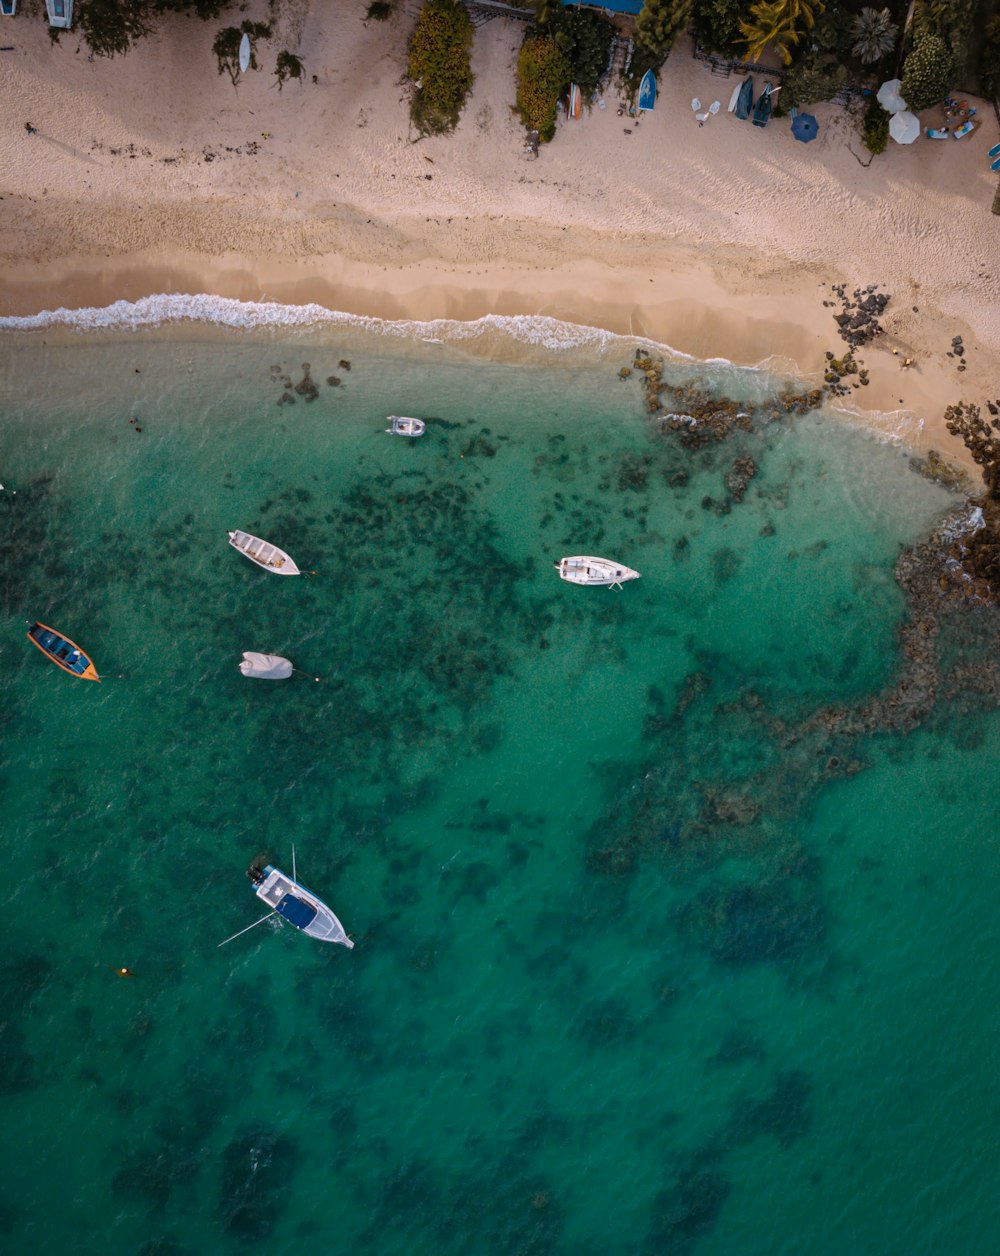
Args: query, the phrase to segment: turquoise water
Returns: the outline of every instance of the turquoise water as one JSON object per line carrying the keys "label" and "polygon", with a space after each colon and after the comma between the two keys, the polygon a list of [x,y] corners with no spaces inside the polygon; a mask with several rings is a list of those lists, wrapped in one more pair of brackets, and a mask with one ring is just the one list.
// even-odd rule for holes
{"label": "turquoise water", "polygon": [[[1000,727],[990,699],[947,683],[907,737],[873,719],[866,733],[824,733],[816,713],[868,705],[896,684],[907,604],[892,572],[901,549],[925,538],[954,501],[912,471],[906,455],[822,414],[769,422],[697,451],[647,421],[637,381],[618,381],[626,348],[585,356],[533,350],[505,363],[463,348],[331,329],[308,332],[148,332],[43,345],[37,335],[1,341],[2,687],[5,857],[0,1216],[7,1250],[162,1253],[345,1250],[385,1253],[809,1253],[988,1252],[1000,1246],[991,1101],[997,1029],[994,774]],[[268,923],[221,949],[216,945],[261,914],[243,870],[260,854],[289,869],[294,842],[300,877],[330,903],[357,942],[349,953]],[[997,620],[980,611],[942,621],[941,667],[987,669]],[[576,552],[608,554],[644,573],[620,592],[571,588],[553,574],[552,560]],[[47,664],[23,633],[38,617],[90,651],[106,682],[79,684]],[[316,576],[284,581],[259,572],[225,544],[234,526],[272,538]],[[755,403],[773,386],[761,375],[687,364],[675,370]],[[246,649],[284,653],[305,673],[282,685],[243,679],[237,665]],[[384,435],[387,413],[427,415],[428,435],[413,443]],[[758,466],[742,502],[725,502],[724,476],[741,453]],[[320,395],[276,403],[307,360]]]}

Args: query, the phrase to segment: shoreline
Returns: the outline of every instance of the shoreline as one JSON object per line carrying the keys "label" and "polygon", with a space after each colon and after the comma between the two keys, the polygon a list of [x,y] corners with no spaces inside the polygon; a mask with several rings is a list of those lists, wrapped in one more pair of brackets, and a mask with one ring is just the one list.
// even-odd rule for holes
{"label": "shoreline", "polygon": [[[822,381],[828,354],[843,356],[833,284],[888,293],[882,337],[856,351],[872,382],[831,403],[863,409],[878,431],[901,419],[919,453],[932,448],[978,475],[963,446],[944,429],[944,408],[961,400],[981,405],[1000,391],[1000,281],[990,268],[1000,237],[985,151],[995,138],[991,117],[962,143],[894,145],[867,166],[857,152],[856,123],[840,105],[816,105],[820,136],[808,146],[794,141],[785,118],[756,130],[722,112],[699,128],[690,109],[691,98],[730,92],[691,56],[690,40],[681,39],[664,68],[655,111],[637,122],[617,116],[614,95],[578,122],[563,122],[536,162],[524,159],[522,131],[510,109],[522,23],[496,17],[474,33],[474,88],[455,134],[418,140],[409,130],[407,89],[400,77],[413,16],[399,8],[388,23],[364,22],[364,0],[346,0],[335,19],[322,4],[303,0],[255,54],[261,68],[234,85],[215,72],[211,27],[169,15],[124,58],[86,60],[78,37],[51,43],[43,21],[17,21],[0,88],[0,156],[6,172],[0,319],[177,293],[301,305],[394,322],[541,316],[661,344],[682,355],[793,372],[814,386]],[[281,45],[308,56],[309,81],[276,92],[269,70]],[[249,17],[266,17],[264,0],[248,0]],[[950,353],[954,336],[963,338],[965,363]]]}
{"label": "shoreline", "polygon": [[[99,309],[165,295],[300,307],[317,306],[330,315],[400,324],[446,321],[470,325],[482,319],[546,318],[588,331],[644,341],[697,362],[719,361],[791,375],[817,387],[827,366],[826,352],[846,353],[829,308],[830,284],[804,275],[797,291],[735,293],[721,284],[706,263],[675,258],[665,259],[659,271],[615,269],[587,258],[540,271],[509,265],[448,270],[435,261],[393,269],[340,257],[263,259],[234,254],[214,258],[160,250],[148,256],[74,260],[72,266],[11,267],[2,304],[3,318],[26,318],[58,310]],[[979,473],[964,449],[943,427],[943,412],[956,398],[956,367],[920,359],[907,371],[893,351],[910,352],[912,338],[893,334],[892,303],[884,316],[885,334],[854,353],[871,372],[871,384],[827,401],[830,408],[923,454],[934,448],[978,480]],[[972,358],[991,360],[967,334],[966,351]],[[66,335],[87,329],[63,321],[58,330]],[[975,380],[981,371],[972,366],[968,376]]]}

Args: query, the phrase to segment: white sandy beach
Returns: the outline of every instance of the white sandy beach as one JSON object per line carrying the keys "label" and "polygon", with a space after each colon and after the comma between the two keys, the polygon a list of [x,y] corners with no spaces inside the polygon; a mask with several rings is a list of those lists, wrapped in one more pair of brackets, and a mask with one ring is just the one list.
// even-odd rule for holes
{"label": "white sandy beach", "polygon": [[[171,17],[125,58],[89,60],[75,31],[52,43],[40,11],[3,21],[0,60],[0,158],[3,219],[0,316],[107,303],[162,292],[206,292],[249,300],[278,300],[392,318],[475,318],[485,314],[541,314],[656,339],[686,353],[753,364],[778,356],[819,378],[826,350],[843,351],[829,306],[831,284],[874,285],[891,294],[883,337],[860,352],[873,381],[853,398],[894,430],[901,410],[926,421],[916,443],[964,460],[964,450],[942,428],[943,407],[959,400],[981,403],[1000,394],[1000,218],[990,212],[997,183],[985,154],[999,135],[993,109],[978,101],[981,128],[965,140],[895,145],[871,162],[845,109],[818,105],[819,138],[801,145],[780,117],[761,130],[725,112],[735,80],[713,77],[682,39],[664,69],[656,109],[634,126],[612,95],[577,122],[565,122],[537,161],[526,160],[513,102],[522,22],[498,17],[475,31],[474,89],[455,135],[416,142],[409,126],[404,52],[418,6],[411,0],[387,23],[365,22],[366,0],[284,0],[272,39],[256,47],[257,69],[235,86],[218,72],[210,46],[220,25],[268,18],[267,5],[253,1],[214,22]],[[282,48],[302,56],[306,77],[279,90],[272,70]],[[719,114],[699,128],[690,106],[692,97],[723,102]],[[964,339],[967,370],[947,353],[956,334]]]}

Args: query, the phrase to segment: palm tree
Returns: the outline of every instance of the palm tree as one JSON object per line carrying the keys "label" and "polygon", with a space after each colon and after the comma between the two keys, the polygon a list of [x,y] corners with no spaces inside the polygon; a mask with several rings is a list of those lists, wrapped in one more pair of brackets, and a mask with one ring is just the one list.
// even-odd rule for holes
{"label": "palm tree", "polygon": [[895,48],[899,28],[892,22],[889,9],[876,10],[866,6],[854,19],[852,26],[852,34],[855,40],[853,51],[864,64],[871,64],[879,61]]}
{"label": "palm tree", "polygon": [[747,46],[748,60],[758,61],[770,43],[786,65],[790,64],[794,47],[806,32],[813,28],[816,16],[824,11],[825,6],[822,0],[760,0],[751,7],[749,21],[741,20],[739,26]]}

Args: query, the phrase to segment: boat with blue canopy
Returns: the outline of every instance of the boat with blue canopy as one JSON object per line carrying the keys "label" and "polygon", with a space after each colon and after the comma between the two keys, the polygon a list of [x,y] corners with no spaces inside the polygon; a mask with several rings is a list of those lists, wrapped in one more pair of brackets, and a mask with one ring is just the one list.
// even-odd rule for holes
{"label": "boat with blue canopy", "polygon": [[84,651],[67,637],[53,629],[39,622],[35,622],[29,628],[27,634],[30,640],[53,662],[63,670],[76,677],[97,682],[101,679],[91,660]]}
{"label": "boat with blue canopy", "polygon": [[219,944],[221,946],[276,915],[300,931],[317,940],[340,944],[352,950],[354,943],[347,935],[341,923],[331,909],[311,891],[297,881],[295,870],[294,847],[292,854],[293,872],[291,877],[269,864],[263,867],[256,863],[247,870],[257,896],[272,909],[253,924]]}

